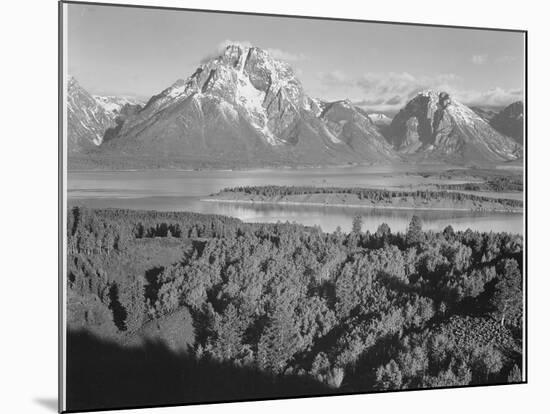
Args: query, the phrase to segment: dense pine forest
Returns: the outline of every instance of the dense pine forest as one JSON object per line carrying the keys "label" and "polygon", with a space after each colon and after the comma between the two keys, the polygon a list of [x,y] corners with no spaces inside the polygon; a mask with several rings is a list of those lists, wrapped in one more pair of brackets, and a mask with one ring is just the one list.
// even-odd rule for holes
{"label": "dense pine forest", "polygon": [[[185,349],[178,349],[193,361],[193,370],[214,364],[269,376],[274,382],[299,378],[318,384],[317,392],[354,392],[514,382],[521,382],[523,237],[505,233],[457,232],[450,225],[441,232],[423,231],[420,219],[414,215],[406,233],[395,233],[383,222],[375,233],[363,232],[360,217],[354,219],[352,232],[323,233],[319,228],[286,223],[270,224],[247,224],[233,218],[189,213],[170,213],[117,210],[93,210],[73,206],[68,213],[68,323],[70,332],[83,332],[123,346],[151,324],[182,312],[190,315],[192,328],[186,332]],[[247,187],[247,191],[261,191],[267,194],[311,190],[307,188]],[[170,396],[171,402],[180,391],[182,402],[199,391],[177,385]],[[362,190],[365,197],[393,196],[393,192]],[[101,356],[90,350],[85,357],[89,367]],[[69,341],[69,368],[84,370],[76,361],[71,363],[71,345]],[[179,338],[183,328],[176,328],[173,336]],[[214,388],[206,392],[224,398]],[[181,364],[182,372],[190,368]]]}

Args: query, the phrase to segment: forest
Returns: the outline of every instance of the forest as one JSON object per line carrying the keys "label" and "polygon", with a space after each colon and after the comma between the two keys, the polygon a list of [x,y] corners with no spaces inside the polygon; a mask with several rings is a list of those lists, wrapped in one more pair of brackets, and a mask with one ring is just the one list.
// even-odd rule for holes
{"label": "forest", "polygon": [[[449,185],[440,185],[443,190],[416,190],[412,191],[400,190],[372,189],[359,187],[353,188],[329,187],[297,186],[247,186],[228,188],[223,189],[220,193],[241,193],[247,195],[254,195],[267,197],[271,198],[298,195],[325,194],[349,194],[356,195],[359,200],[368,200],[376,203],[385,202],[389,202],[400,199],[409,199],[427,202],[441,200],[453,202],[471,201],[479,203],[493,203],[496,199],[478,195],[445,190],[465,190],[478,191],[482,188],[472,184]],[[512,208],[522,208],[524,203],[520,200],[508,199],[498,199],[498,201],[503,207]]]}
{"label": "forest", "polygon": [[522,192],[524,187],[523,183],[524,181],[522,171],[508,168],[497,169],[475,168],[458,168],[456,169],[448,169],[442,172],[427,171],[421,172],[407,173],[407,175],[416,176],[420,176],[423,178],[432,178],[438,181],[445,180],[457,180],[462,183],[433,183],[437,189],[446,190],[488,191],[491,192]]}
{"label": "forest", "polygon": [[457,184],[437,184],[436,187],[442,190],[455,190],[478,191],[505,192],[523,192],[523,181],[522,177],[512,176],[499,176],[497,177],[493,177],[484,182],[473,182]]}
{"label": "forest", "polygon": [[[217,363],[268,375],[278,381],[298,377],[313,381],[331,392],[356,392],[522,382],[523,254],[523,236],[506,233],[455,231],[450,225],[440,232],[423,231],[421,219],[414,215],[406,233],[395,233],[383,222],[375,233],[363,231],[360,216],[354,219],[352,232],[325,233],[319,228],[287,223],[251,224],[223,216],[110,209],[100,210],[72,207],[68,213],[67,238],[68,330],[82,330],[121,343],[149,323],[185,309],[192,317],[193,333],[185,353],[199,364]],[[311,190],[307,188],[247,187],[245,191],[262,191],[268,194]],[[366,190],[365,197],[390,197],[392,192]],[[93,365],[93,352],[85,356]]]}

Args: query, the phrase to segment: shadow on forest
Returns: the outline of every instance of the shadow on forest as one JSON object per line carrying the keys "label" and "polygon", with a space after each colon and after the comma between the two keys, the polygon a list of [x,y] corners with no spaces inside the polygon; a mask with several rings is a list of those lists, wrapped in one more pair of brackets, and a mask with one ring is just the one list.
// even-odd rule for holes
{"label": "shadow on forest", "polygon": [[158,291],[160,290],[161,284],[159,278],[162,273],[165,269],[165,266],[157,266],[145,271],[145,277],[147,284],[145,287],[145,299],[151,301],[149,302],[153,304],[157,302],[158,296]]}
{"label": "shadow on forest", "polygon": [[102,340],[86,331],[69,331],[67,341],[67,410],[80,410],[194,403],[259,399],[296,396],[325,395],[335,391],[310,378],[301,376],[274,376],[253,368],[239,367],[226,363],[211,361],[198,361],[185,353],[176,353],[160,342],[148,342],[140,347],[124,347],[114,342]]}

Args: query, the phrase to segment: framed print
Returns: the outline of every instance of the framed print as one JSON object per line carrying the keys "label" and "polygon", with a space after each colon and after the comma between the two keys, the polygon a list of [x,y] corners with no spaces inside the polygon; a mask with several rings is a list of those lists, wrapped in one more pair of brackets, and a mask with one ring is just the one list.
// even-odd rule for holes
{"label": "framed print", "polygon": [[526,383],[526,193],[527,155],[526,113],[526,31],[186,9],[63,1],[59,3],[60,60],[59,64],[60,238],[60,410],[66,412],[512,384]]}

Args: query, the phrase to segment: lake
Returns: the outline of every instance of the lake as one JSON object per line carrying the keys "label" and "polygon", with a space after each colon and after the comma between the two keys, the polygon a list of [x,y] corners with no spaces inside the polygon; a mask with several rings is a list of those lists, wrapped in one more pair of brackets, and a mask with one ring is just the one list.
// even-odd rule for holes
{"label": "lake", "polygon": [[[369,166],[338,168],[274,169],[227,171],[178,171],[164,170],[142,171],[69,172],[67,184],[69,203],[95,208],[123,208],[165,211],[187,211],[232,216],[247,222],[295,222],[307,225],[319,225],[324,231],[334,231],[338,226],[344,231],[350,231],[353,216],[361,215],[363,219],[363,229],[373,231],[383,222],[387,223],[393,231],[404,231],[414,213],[422,218],[424,229],[443,230],[449,223],[457,230],[501,231],[523,233],[523,215],[507,213],[448,211],[362,209],[338,207],[290,206],[258,204],[205,202],[200,199],[228,187],[272,185],[300,185],[402,189],[411,189],[438,183],[461,183],[465,181],[418,176],[410,166]],[[416,171],[444,171],[444,166],[423,166]]]}

